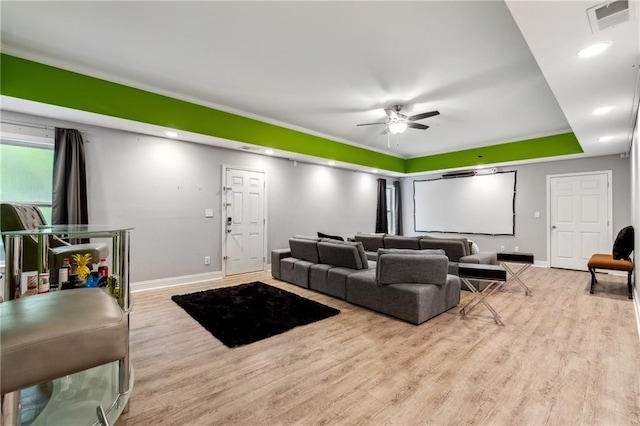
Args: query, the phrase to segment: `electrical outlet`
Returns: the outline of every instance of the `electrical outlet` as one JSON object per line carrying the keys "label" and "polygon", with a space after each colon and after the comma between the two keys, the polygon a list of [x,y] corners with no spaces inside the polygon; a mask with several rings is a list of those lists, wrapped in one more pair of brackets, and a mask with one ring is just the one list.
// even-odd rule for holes
{"label": "electrical outlet", "polygon": [[515,252],[518,252],[519,251],[519,247],[517,246],[515,246],[514,249]]}
{"label": "electrical outlet", "polygon": [[204,264],[206,265],[210,265],[211,261],[211,260],[210,256],[205,256],[204,259]]}
{"label": "electrical outlet", "polygon": [[505,248],[505,246],[503,245],[500,246],[500,251],[503,252],[504,252]]}

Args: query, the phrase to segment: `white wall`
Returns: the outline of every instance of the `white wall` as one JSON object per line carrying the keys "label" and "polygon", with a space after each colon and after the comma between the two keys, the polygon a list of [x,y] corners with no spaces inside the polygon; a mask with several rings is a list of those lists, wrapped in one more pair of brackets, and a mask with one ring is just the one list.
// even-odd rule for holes
{"label": "white wall", "polygon": [[[295,234],[315,235],[317,231],[350,237],[357,232],[373,232],[375,227],[376,189],[379,176],[298,162],[296,166],[289,160],[103,128],[3,111],[3,118],[46,125],[75,128],[84,132],[88,172],[89,216],[91,223],[134,226],[131,236],[131,281],[135,282],[220,272],[222,268],[222,240],[221,207],[222,165],[240,166],[264,170],[267,175],[267,205],[268,237],[267,258],[272,249],[287,247],[289,237]],[[205,218],[205,209],[215,209],[215,218]],[[211,256],[211,266],[204,266],[204,256]]]}
{"label": "white wall", "polygon": [[[612,170],[613,198],[613,217],[612,238],[614,239],[620,229],[630,224],[630,171],[629,160],[618,155],[595,157],[582,159],[545,162],[507,167],[499,167],[502,171],[517,170],[516,195],[516,219],[515,236],[501,236],[465,235],[477,243],[482,251],[499,251],[503,244],[506,251],[512,251],[516,245],[520,251],[533,253],[536,262],[547,263],[547,220],[546,175],[591,171]],[[406,236],[423,234],[414,231],[413,181],[425,179],[426,175],[402,179],[404,232]],[[470,205],[468,209],[469,214],[484,214]],[[540,218],[533,217],[536,211],[540,212]],[[446,236],[452,234],[432,234]],[[430,174],[432,178],[439,175]]]}
{"label": "white wall", "polygon": [[[129,225],[135,227],[131,240],[131,278],[133,282],[220,272],[222,268],[221,183],[222,165],[250,167],[267,171],[268,254],[272,249],[286,247],[289,236],[296,234],[314,235],[318,231],[346,236],[361,232],[373,232],[375,227],[376,179],[380,176],[300,163],[296,165],[288,160],[69,122],[3,111],[3,118],[52,126],[76,128],[84,132],[87,152],[90,221],[95,224]],[[618,230],[632,222],[630,192],[634,198],[634,225],[638,230],[638,155],[636,142],[631,160],[613,156],[539,163],[503,168],[517,171],[516,220],[516,236],[510,237],[470,236],[484,250],[498,250],[502,244],[508,251],[517,245],[521,251],[533,252],[537,261],[546,261],[546,175],[601,170],[613,170],[613,238]],[[402,178],[404,235],[415,235],[413,216],[413,180],[426,177]],[[215,209],[214,219],[204,217],[204,209]],[[204,256],[211,256],[212,265],[204,266]],[[631,189],[631,169],[633,165],[635,188]],[[469,206],[469,214],[482,214]],[[534,211],[541,211],[540,219],[534,218]]]}

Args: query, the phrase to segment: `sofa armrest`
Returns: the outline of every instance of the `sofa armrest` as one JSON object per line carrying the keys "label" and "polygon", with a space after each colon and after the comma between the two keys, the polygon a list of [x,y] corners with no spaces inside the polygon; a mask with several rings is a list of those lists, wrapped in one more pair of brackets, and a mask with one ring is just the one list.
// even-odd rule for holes
{"label": "sofa armrest", "polygon": [[484,264],[491,265],[498,265],[497,258],[497,252],[480,252],[478,253],[460,257],[459,262],[462,263]]}
{"label": "sofa armrest", "polygon": [[271,268],[272,276],[277,279],[281,279],[281,272],[280,261],[284,258],[291,257],[291,249],[275,249],[277,250],[272,250],[271,255]]}

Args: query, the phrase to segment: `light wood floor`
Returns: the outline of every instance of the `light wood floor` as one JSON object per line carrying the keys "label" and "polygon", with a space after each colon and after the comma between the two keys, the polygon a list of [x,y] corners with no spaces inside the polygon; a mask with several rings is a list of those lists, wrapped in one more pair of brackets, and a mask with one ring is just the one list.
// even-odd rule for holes
{"label": "light wood floor", "polygon": [[[599,273],[600,283],[595,295],[589,295],[589,273],[532,267],[523,275],[534,294],[528,298],[515,282],[489,299],[504,319],[505,327],[497,326],[481,304],[464,320],[458,315],[459,306],[419,326],[412,325],[329,297],[272,279],[268,273],[250,274],[204,285],[176,287],[134,294],[136,306],[132,314],[131,345],[136,379],[129,410],[116,425],[262,425],[285,424],[324,425],[378,424],[493,425],[640,425],[640,345],[632,302],[626,298],[625,278]],[[338,315],[235,350],[225,347],[169,299],[171,295],[259,280],[340,309]],[[463,302],[472,295],[463,291]]]}

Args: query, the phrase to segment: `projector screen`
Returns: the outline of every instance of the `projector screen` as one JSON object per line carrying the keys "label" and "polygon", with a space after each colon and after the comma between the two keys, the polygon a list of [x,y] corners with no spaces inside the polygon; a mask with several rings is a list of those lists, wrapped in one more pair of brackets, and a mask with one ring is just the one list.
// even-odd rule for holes
{"label": "projector screen", "polygon": [[516,171],[473,176],[414,181],[414,220],[416,232],[434,232],[497,235],[515,235],[515,211]]}

